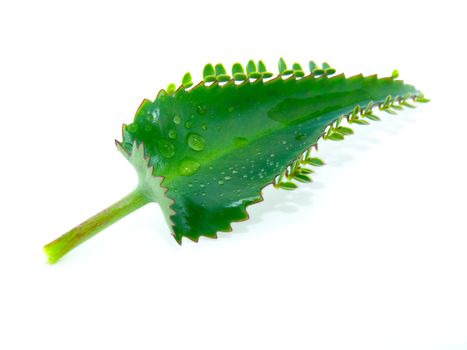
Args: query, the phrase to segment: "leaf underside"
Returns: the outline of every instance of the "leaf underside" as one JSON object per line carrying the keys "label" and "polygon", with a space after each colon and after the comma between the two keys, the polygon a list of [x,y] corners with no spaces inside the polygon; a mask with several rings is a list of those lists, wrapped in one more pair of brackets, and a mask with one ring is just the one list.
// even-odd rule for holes
{"label": "leaf underside", "polygon": [[[154,101],[144,100],[136,114],[133,124],[123,126],[123,140],[119,147],[135,167],[139,175],[141,187],[149,188],[153,185],[147,175],[148,170],[159,179],[157,195],[148,194],[151,200],[159,202],[163,193],[163,210],[176,240],[180,243],[183,236],[195,241],[201,236],[216,237],[218,231],[231,231],[231,223],[248,219],[246,207],[262,200],[261,190],[271,183],[323,136],[327,128],[338,120],[342,115],[352,113],[356,106],[365,107],[370,103],[383,104],[389,95],[395,100],[400,97],[422,95],[414,87],[392,77],[378,79],[375,75],[366,77],[359,75],[347,78],[343,74],[331,77],[310,75],[298,79],[293,75],[287,78],[282,76],[266,81],[260,78],[253,81],[246,79],[238,85],[233,79],[222,85],[217,81],[209,85],[203,82],[188,90],[188,78],[184,77],[184,86],[170,94],[162,90]],[[295,177],[297,181],[308,182],[305,172]],[[344,135],[351,132],[344,128],[335,134]],[[146,169],[141,168],[142,158],[146,159]],[[328,139],[341,139],[339,135]],[[295,186],[286,184],[283,188]]]}

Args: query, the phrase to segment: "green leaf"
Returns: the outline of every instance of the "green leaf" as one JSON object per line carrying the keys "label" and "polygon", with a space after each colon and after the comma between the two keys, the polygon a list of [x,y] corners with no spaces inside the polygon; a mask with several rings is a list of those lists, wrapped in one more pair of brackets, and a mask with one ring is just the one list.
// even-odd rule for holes
{"label": "green leaf", "polygon": [[324,161],[319,158],[313,157],[315,158],[307,158],[305,162],[310,165],[315,166],[321,166],[325,165]]}
{"label": "green leaf", "polygon": [[341,134],[344,135],[350,135],[354,134],[354,131],[350,128],[341,126],[337,128],[336,127],[336,131]]}
{"label": "green leaf", "polygon": [[305,74],[300,64],[298,63],[294,63],[292,68],[293,70],[293,74],[297,77],[301,77],[305,76]]}
{"label": "green leaf", "polygon": [[373,114],[368,114],[364,116],[366,117],[364,118],[367,118],[374,121],[380,121],[381,119],[377,116]]}
{"label": "green leaf", "polygon": [[279,60],[278,65],[278,69],[280,74],[284,74],[285,71],[287,71],[287,65],[284,59],[281,57]]}
{"label": "green leaf", "polygon": [[418,102],[423,103],[427,103],[431,101],[431,100],[424,97],[424,95],[420,95],[420,96],[415,97],[415,101]]}
{"label": "green leaf", "polygon": [[383,111],[392,115],[397,115],[397,112],[394,111],[389,108],[386,108],[382,109]]}
{"label": "green leaf", "polygon": [[395,109],[399,111],[402,111],[403,109],[402,107],[396,104],[392,104],[391,107],[391,108]]}
{"label": "green leaf", "polygon": [[287,190],[293,190],[299,187],[294,183],[290,182],[283,182],[278,185],[279,188]]}
{"label": "green leaf", "polygon": [[307,168],[300,168],[300,173],[303,174],[308,175],[313,173],[315,172],[311,169]]}
{"label": "green leaf", "polygon": [[243,73],[235,73],[233,76],[234,80],[239,81],[243,81],[247,79],[247,75]]}
{"label": "green leaf", "polygon": [[[379,79],[375,76],[366,77],[359,75],[347,78],[343,74],[331,77],[316,77],[312,75],[299,79],[246,80],[240,84],[198,84],[190,89],[167,89],[172,94],[160,93],[154,101],[145,100],[137,110],[132,123],[123,127],[123,140],[117,143],[118,149],[136,170],[139,181],[137,188],[127,197],[47,246],[48,257],[53,261],[115,221],[148,203],[155,202],[160,205],[170,231],[179,243],[185,237],[196,242],[201,236],[216,237],[217,233],[231,231],[231,223],[248,219],[247,207],[262,200],[261,191],[293,165],[292,179],[307,182],[312,180],[300,165],[304,163],[319,167],[325,163],[317,158],[309,158],[307,150],[321,139],[322,135],[344,115],[348,115],[359,105],[363,106],[372,101],[379,105],[390,95],[396,98],[421,95],[415,88],[391,77]],[[202,73],[205,81],[227,75],[222,66],[207,65]],[[330,132],[329,139],[344,139],[345,128]],[[287,181],[275,185],[284,189],[294,189],[298,185]],[[246,72],[261,74],[250,62]],[[279,66],[281,74],[288,70],[283,59]],[[349,120],[355,124],[369,124],[365,119]],[[235,75],[244,73],[237,66]],[[302,162],[304,152],[307,158]]]}
{"label": "green leaf", "polygon": [[246,69],[247,74],[251,74],[252,73],[257,72],[257,70],[255,62],[253,60],[249,60],[247,64]]}
{"label": "green leaf", "polygon": [[215,69],[216,76],[225,75],[226,75],[226,71],[225,67],[221,64],[216,64]]}
{"label": "green leaf", "polygon": [[349,120],[349,123],[354,124],[364,125],[368,125],[371,124],[367,121],[363,119],[356,119],[352,120],[353,119]]}
{"label": "green leaf", "polygon": [[304,174],[297,173],[299,174],[293,174],[293,179],[304,183],[308,183],[312,181],[310,177]]}
{"label": "green leaf", "polygon": [[267,70],[266,66],[262,60],[261,59],[258,63],[258,71],[262,73],[266,73],[267,71]]}
{"label": "green leaf", "polygon": [[176,85],[173,83],[172,83],[168,85],[167,89],[167,93],[170,95],[172,95],[176,90]]}
{"label": "green leaf", "polygon": [[258,72],[252,72],[248,74],[248,77],[253,79],[257,79],[262,78],[263,74],[262,76],[262,73]]}
{"label": "green leaf", "polygon": [[330,66],[327,62],[324,62],[322,65],[323,70],[324,70],[327,75],[331,75],[335,73],[336,71],[335,69]]}
{"label": "green leaf", "polygon": [[327,137],[327,139],[335,141],[340,141],[344,140],[344,135],[338,132],[331,132]]}
{"label": "green leaf", "polygon": [[244,72],[243,66],[239,63],[234,63],[232,67],[232,75],[239,74],[243,74]]}
{"label": "green leaf", "polygon": [[313,61],[309,61],[309,70],[311,74],[316,67],[317,69],[317,66],[315,62]]}
{"label": "green leaf", "polygon": [[211,82],[216,80],[214,67],[213,66],[212,64],[206,64],[203,70],[203,78],[205,82]]}
{"label": "green leaf", "polygon": [[182,81],[182,85],[186,88],[188,88],[192,86],[193,85],[192,78],[191,74],[188,71],[183,77]]}
{"label": "green leaf", "polygon": [[405,106],[409,108],[415,108],[415,106],[411,104],[406,101],[402,101],[401,104],[401,105]]}

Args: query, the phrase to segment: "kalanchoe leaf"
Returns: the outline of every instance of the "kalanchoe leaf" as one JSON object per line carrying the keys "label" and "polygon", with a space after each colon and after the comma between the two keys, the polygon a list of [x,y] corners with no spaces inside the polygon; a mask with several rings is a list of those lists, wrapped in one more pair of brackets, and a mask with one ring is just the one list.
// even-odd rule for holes
{"label": "kalanchoe leaf", "polygon": [[336,127],[336,131],[343,135],[350,135],[354,134],[354,131],[350,128],[342,126],[341,126],[337,128]]}
{"label": "kalanchoe leaf", "polygon": [[167,89],[167,93],[170,95],[172,95],[176,90],[176,85],[173,83],[172,83],[168,85]]}
{"label": "kalanchoe leaf", "polygon": [[278,69],[280,74],[284,74],[284,73],[287,69],[287,65],[284,59],[281,57],[279,60],[278,65]]}
{"label": "kalanchoe leaf", "polygon": [[344,135],[338,132],[331,132],[327,137],[327,139],[335,141],[340,141],[344,140]]}
{"label": "kalanchoe leaf", "polygon": [[216,76],[223,75],[227,74],[226,73],[226,70],[224,66],[221,64],[216,64],[215,68],[215,72]]}
{"label": "kalanchoe leaf", "polygon": [[421,96],[416,96],[415,99],[416,102],[426,103],[430,102],[430,99],[425,98],[423,94],[419,95]]}
{"label": "kalanchoe leaf", "polygon": [[299,187],[294,183],[292,182],[283,182],[278,185],[279,188],[287,190],[293,190]]}
{"label": "kalanchoe leaf", "polygon": [[303,174],[308,175],[313,173],[315,172],[311,169],[307,168],[300,168],[300,173]]}
{"label": "kalanchoe leaf", "polygon": [[293,179],[294,179],[301,182],[306,183],[307,183],[312,181],[310,177],[304,174],[298,173],[296,174],[294,174]]}
{"label": "kalanchoe leaf", "polygon": [[182,85],[186,88],[188,88],[192,86],[193,85],[192,78],[191,74],[188,71],[183,77],[182,81]]}
{"label": "kalanchoe leaf", "polygon": [[406,107],[413,108],[415,108],[415,106],[406,101],[402,101],[401,104],[402,105]]}
{"label": "kalanchoe leaf", "polygon": [[384,110],[383,108],[383,111],[389,114],[396,115],[397,115],[397,112],[394,111],[389,108],[385,108]]}
{"label": "kalanchoe leaf", "polygon": [[244,71],[243,66],[239,63],[234,63],[232,67],[232,75],[244,73]]}
{"label": "kalanchoe leaf", "polygon": [[257,68],[255,63],[254,60],[249,60],[246,67],[246,71],[248,74],[252,73],[257,72]]}
{"label": "kalanchoe leaf", "polygon": [[261,59],[258,63],[258,70],[262,75],[262,77],[267,78],[269,78],[273,76],[273,73],[267,71],[267,70],[266,66],[262,60]]}
{"label": "kalanchoe leaf", "polygon": [[235,63],[232,68],[232,75],[235,81],[243,81],[247,79],[247,75],[244,72],[243,66],[239,63]]}
{"label": "kalanchoe leaf", "polygon": [[293,70],[287,68],[287,65],[284,59],[282,58],[280,58],[278,64],[279,73],[282,75],[289,75],[293,73]]}
{"label": "kalanchoe leaf", "polygon": [[[343,124],[347,119],[350,124],[367,124],[373,117],[370,103],[390,110],[399,100],[403,107],[409,99],[427,101],[414,87],[392,77],[384,78],[359,75],[347,78],[343,75],[328,77],[330,67],[320,68],[310,62],[311,74],[301,79],[287,78],[249,80],[240,65],[234,65],[231,72],[235,80],[242,78],[242,84],[208,84],[200,83],[190,89],[171,87],[159,93],[154,101],[144,100],[136,112],[133,122],[123,126],[123,140],[117,142],[117,148],[136,170],[139,181],[137,188],[121,200],[70,231],[45,247],[50,262],[54,262],[75,247],[93,236],[106,227],[148,203],[155,202],[159,204],[172,234],[180,244],[184,237],[197,242],[201,236],[216,237],[219,232],[231,231],[231,223],[247,219],[247,207],[262,200],[261,190],[272,183],[277,188],[289,190],[297,188],[296,182],[310,182],[310,170],[306,166],[322,166],[325,162],[311,155],[321,139],[340,140],[353,132]],[[204,82],[225,81],[229,76],[222,65],[207,64],[203,71]],[[248,76],[266,77],[265,64],[250,61],[247,66]],[[302,71],[300,65],[295,64],[292,71],[288,69],[282,58],[279,63],[280,75],[286,75]],[[182,88],[190,84],[192,76],[184,75]]]}
{"label": "kalanchoe leaf", "polygon": [[335,69],[330,66],[327,62],[324,62],[322,65],[322,67],[324,71],[327,75],[331,75],[335,73],[336,71]]}
{"label": "kalanchoe leaf", "polygon": [[216,80],[220,82],[225,82],[231,79],[230,78],[230,77],[227,73],[226,75],[226,70],[224,66],[222,64],[218,64],[215,66]]}
{"label": "kalanchoe leaf", "polygon": [[310,158],[306,159],[306,163],[313,166],[321,166],[325,165],[324,161],[319,158],[313,157],[314,158]]}
{"label": "kalanchoe leaf", "polygon": [[362,119],[355,119],[353,120],[349,120],[349,123],[354,124],[364,125],[368,125],[371,124],[367,121]]}
{"label": "kalanchoe leaf", "polygon": [[317,69],[317,65],[314,61],[310,60],[309,63],[309,70],[311,74],[316,67]]}
{"label": "kalanchoe leaf", "polygon": [[215,71],[213,65],[209,63],[210,64],[206,64],[203,70],[203,78],[205,82],[211,82],[216,80],[215,73]]}
{"label": "kalanchoe leaf", "polygon": [[303,77],[305,74],[300,64],[298,63],[294,63],[292,68],[293,70],[293,74],[297,77]]}
{"label": "kalanchoe leaf", "polygon": [[368,114],[364,116],[366,117],[364,118],[367,118],[374,121],[380,121],[381,119],[377,116],[373,114]]}
{"label": "kalanchoe leaf", "polygon": [[360,115],[361,109],[359,105],[358,105],[356,106],[355,106],[352,112],[351,116],[354,117],[358,115],[359,113]]}
{"label": "kalanchoe leaf", "polygon": [[315,62],[314,61],[310,61],[309,64],[310,73],[314,74],[315,75],[323,75],[325,72],[325,70],[317,66]]}

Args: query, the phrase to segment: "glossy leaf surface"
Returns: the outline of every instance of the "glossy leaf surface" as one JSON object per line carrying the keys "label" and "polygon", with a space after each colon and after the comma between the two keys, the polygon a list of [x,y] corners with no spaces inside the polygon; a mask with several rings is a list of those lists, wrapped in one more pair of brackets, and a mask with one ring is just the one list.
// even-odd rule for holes
{"label": "glossy leaf surface", "polygon": [[[130,154],[134,144],[143,144],[150,166],[154,166],[154,176],[165,178],[161,185],[167,189],[166,195],[173,201],[169,224],[176,239],[180,242],[183,236],[196,241],[201,236],[215,237],[218,231],[230,231],[232,222],[247,219],[246,206],[261,200],[261,189],[269,184],[308,148],[317,142],[327,127],[344,114],[352,112],[356,106],[365,106],[371,101],[385,103],[389,95],[393,97],[420,94],[415,88],[391,77],[379,79],[375,76],[364,77],[360,75],[347,78],[342,75],[331,77],[310,75],[298,80],[293,76],[284,80],[281,76],[266,82],[261,79],[252,82],[247,79],[238,86],[231,80],[222,87],[216,82],[209,86],[202,82],[191,90],[179,89],[171,95],[160,93],[154,101],[145,100],[138,110],[133,123],[124,127],[123,149]],[[340,140],[351,131],[347,127],[331,133],[331,140]],[[303,182],[309,182],[307,175],[296,175],[296,179]],[[285,62],[281,59],[280,68],[286,70]],[[254,64],[250,63],[246,70],[252,72]],[[355,123],[362,124],[367,120],[359,119]]]}

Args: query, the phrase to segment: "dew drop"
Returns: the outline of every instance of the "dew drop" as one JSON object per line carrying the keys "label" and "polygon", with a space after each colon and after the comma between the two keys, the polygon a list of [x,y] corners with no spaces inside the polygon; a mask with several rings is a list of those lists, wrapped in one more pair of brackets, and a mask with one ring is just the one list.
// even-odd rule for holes
{"label": "dew drop", "polygon": [[198,171],[200,167],[200,163],[194,160],[189,158],[186,158],[179,162],[178,167],[178,171],[180,175],[185,176],[190,176],[194,174]]}
{"label": "dew drop", "polygon": [[206,131],[208,128],[206,124],[202,124],[202,129]]}
{"label": "dew drop", "polygon": [[188,129],[190,129],[192,127],[193,123],[192,121],[186,121],[185,123],[185,127]]}
{"label": "dew drop", "polygon": [[138,130],[138,125],[136,123],[132,123],[132,124],[127,125],[126,129],[130,132],[136,132],[137,128]]}
{"label": "dew drop", "polygon": [[159,139],[157,142],[157,147],[161,155],[166,158],[171,158],[174,156],[175,152],[175,148],[173,144],[169,141],[164,139]]}
{"label": "dew drop", "polygon": [[207,110],[207,107],[204,105],[198,105],[196,108],[197,113],[201,115],[202,115],[206,114]]}
{"label": "dew drop", "polygon": [[306,139],[306,134],[302,133],[298,133],[295,137],[295,139],[299,141],[304,141],[302,140]]}
{"label": "dew drop", "polygon": [[231,112],[235,111],[235,107],[234,106],[230,106],[232,107],[229,107],[228,111]]}
{"label": "dew drop", "polygon": [[218,183],[219,185],[223,185],[224,183],[224,181],[223,180],[219,180]]}
{"label": "dew drop", "polygon": [[225,178],[224,179],[228,181],[232,179],[231,178],[230,176],[225,176]]}
{"label": "dew drop", "polygon": [[168,133],[168,137],[172,139],[175,139],[177,136],[177,131],[176,133],[175,129],[170,129]]}
{"label": "dew drop", "polygon": [[173,118],[173,122],[176,124],[180,124],[181,122],[181,117],[179,115],[175,115]]}
{"label": "dew drop", "polygon": [[195,133],[190,133],[189,135],[188,133],[187,140],[188,146],[192,149],[196,151],[201,151],[203,150],[205,146],[205,142],[204,138],[200,135]]}

